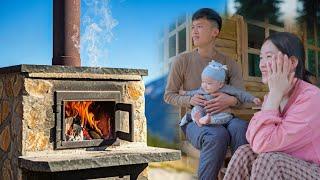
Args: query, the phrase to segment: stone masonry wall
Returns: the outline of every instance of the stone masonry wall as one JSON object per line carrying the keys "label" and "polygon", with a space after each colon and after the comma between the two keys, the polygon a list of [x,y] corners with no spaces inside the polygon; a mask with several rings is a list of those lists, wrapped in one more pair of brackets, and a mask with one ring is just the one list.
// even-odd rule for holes
{"label": "stone masonry wall", "polygon": [[[117,80],[74,79],[62,79],[38,78],[26,77],[20,73],[9,73],[0,77],[0,179],[21,179],[21,171],[18,164],[18,157],[40,152],[51,152],[58,153],[62,151],[72,152],[81,150],[82,149],[60,150],[58,151],[54,150],[55,114],[53,113],[54,97],[54,91],[59,90],[98,91],[121,91],[121,102],[134,104],[134,122],[135,131],[134,133],[135,141],[146,145],[147,137],[147,127],[144,111],[144,84],[141,76],[136,76],[132,81],[132,77],[128,76],[127,79]],[[120,129],[128,132],[128,115],[124,112],[120,112]]]}
{"label": "stone masonry wall", "polygon": [[[53,93],[57,90],[90,91],[121,91],[121,102],[130,103],[134,105],[134,122],[135,130],[134,134],[136,142],[144,142],[146,145],[146,119],[144,113],[144,86],[143,81],[129,81],[125,82],[121,81],[84,81],[62,80],[49,80],[25,78],[25,93],[23,97],[23,143],[22,154],[25,155],[39,151],[53,151],[53,141],[52,132],[54,131],[55,119],[52,107],[54,104]],[[128,132],[128,126],[127,113],[122,112],[120,116],[120,128]]]}
{"label": "stone masonry wall", "polygon": [[55,123],[54,116],[52,106],[54,104],[53,100],[53,93],[52,89],[53,87],[53,83],[47,80],[26,78],[24,83],[25,89],[23,100],[23,143],[22,154],[26,156],[28,152],[34,152],[48,150],[53,150],[52,142],[50,144],[50,129],[55,127]]}
{"label": "stone masonry wall", "polygon": [[[147,141],[147,125],[145,115],[145,106],[144,95],[145,87],[143,81],[133,81],[126,84],[125,89],[125,93],[123,93],[122,97],[123,97],[122,101],[128,103],[133,104],[134,106],[134,116],[135,124],[134,128],[135,130],[134,134],[134,138],[136,142],[142,142],[146,143]],[[122,120],[122,128],[129,128],[128,121]]]}
{"label": "stone masonry wall", "polygon": [[20,179],[21,175],[20,171],[18,167],[18,158],[21,154],[22,150],[22,99],[23,80],[21,75],[15,74],[0,75],[0,179],[10,180],[11,179]]}

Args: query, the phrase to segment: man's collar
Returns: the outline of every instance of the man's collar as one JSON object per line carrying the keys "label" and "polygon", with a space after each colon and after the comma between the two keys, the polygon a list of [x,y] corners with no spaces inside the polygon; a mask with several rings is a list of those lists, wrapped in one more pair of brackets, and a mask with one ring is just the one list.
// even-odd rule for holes
{"label": "man's collar", "polygon": [[[218,52],[215,46],[213,48],[212,46],[212,51],[213,49],[212,54],[207,58],[211,57],[209,58],[213,59],[217,56]],[[192,50],[200,55],[199,51],[198,53],[198,48],[195,48]]]}

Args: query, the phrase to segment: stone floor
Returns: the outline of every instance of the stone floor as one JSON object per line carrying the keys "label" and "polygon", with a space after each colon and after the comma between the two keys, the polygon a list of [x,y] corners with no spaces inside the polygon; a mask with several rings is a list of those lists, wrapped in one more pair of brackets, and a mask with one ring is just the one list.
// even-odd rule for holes
{"label": "stone floor", "polygon": [[169,180],[196,180],[197,178],[196,173],[198,164],[197,160],[193,160],[193,159],[184,155],[182,155],[180,160],[163,162],[155,163],[150,163],[149,166],[148,170],[149,180],[164,180],[162,179]]}
{"label": "stone floor", "polygon": [[197,178],[195,175],[189,172],[181,171],[177,171],[172,169],[154,168],[149,168],[149,180],[185,180],[196,180]]}

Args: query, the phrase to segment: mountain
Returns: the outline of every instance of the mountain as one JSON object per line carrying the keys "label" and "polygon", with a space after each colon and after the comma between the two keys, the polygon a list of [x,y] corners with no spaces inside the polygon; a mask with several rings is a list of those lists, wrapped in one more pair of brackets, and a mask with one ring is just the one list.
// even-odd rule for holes
{"label": "mountain", "polygon": [[147,123],[148,133],[170,143],[173,143],[177,141],[178,137],[179,128],[178,124],[179,120],[178,108],[175,107],[164,102],[163,97],[167,80],[167,75],[159,78],[151,82],[146,85],[145,96],[145,114],[147,119]]}

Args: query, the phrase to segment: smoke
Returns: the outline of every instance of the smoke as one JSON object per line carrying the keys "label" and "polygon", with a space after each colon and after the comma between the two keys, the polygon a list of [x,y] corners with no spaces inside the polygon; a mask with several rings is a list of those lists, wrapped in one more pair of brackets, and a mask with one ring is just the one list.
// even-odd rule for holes
{"label": "smoke", "polygon": [[112,17],[112,14],[110,8],[110,0],[83,0],[81,6],[82,13],[81,22],[81,44],[80,48],[81,52],[81,58],[85,65],[92,66],[100,66],[107,63],[108,58],[108,51],[106,46],[111,43],[114,38],[112,31],[118,24],[118,21]]}
{"label": "smoke", "polygon": [[298,16],[298,11],[299,5],[298,0],[284,0],[280,6],[280,12],[284,15],[280,17],[280,20],[285,21],[286,21],[287,24],[294,24],[296,19]]}
{"label": "smoke", "polygon": [[227,8],[228,16],[233,16],[231,15],[235,14],[236,10],[235,6],[236,8],[235,1],[233,0],[227,0]]}

